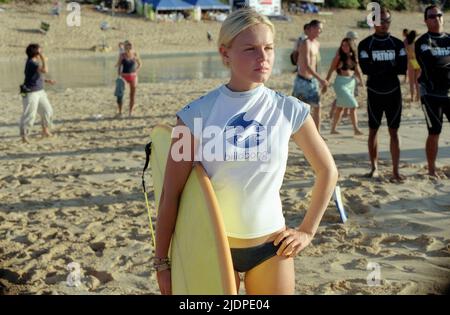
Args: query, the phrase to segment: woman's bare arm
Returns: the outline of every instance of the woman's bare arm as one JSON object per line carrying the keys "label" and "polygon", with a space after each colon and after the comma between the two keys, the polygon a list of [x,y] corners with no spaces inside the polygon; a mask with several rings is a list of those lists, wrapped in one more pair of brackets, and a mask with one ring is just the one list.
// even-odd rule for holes
{"label": "woman's bare arm", "polygon": [[339,55],[336,55],[333,59],[333,60],[330,66],[326,79],[326,81],[328,81],[330,80],[333,73],[337,68],[339,61]]}
{"label": "woman's bare arm", "polygon": [[359,63],[357,63],[355,68],[355,72],[356,76],[358,79],[360,83],[360,85],[364,87],[364,83],[361,69],[359,65]]}
{"label": "woman's bare arm", "polygon": [[141,69],[142,65],[142,62],[138,54],[136,52],[135,55],[135,59],[138,66],[137,65],[136,72],[137,72]]}
{"label": "woman's bare arm", "polygon": [[41,73],[45,74],[49,72],[48,71],[47,59],[43,54],[39,53],[39,55],[38,55],[41,61],[41,65],[38,67],[38,71]]}
{"label": "woman's bare arm", "polygon": [[330,200],[332,193],[337,181],[338,173],[333,158],[324,141],[318,132],[310,115],[306,120],[303,125],[293,136],[294,141],[303,152],[314,171],[316,179],[312,191],[311,201],[303,221],[297,229],[287,229],[279,234],[274,242],[276,246],[281,243],[276,255],[291,257],[295,256],[309,244],[316,233],[321,220]]}

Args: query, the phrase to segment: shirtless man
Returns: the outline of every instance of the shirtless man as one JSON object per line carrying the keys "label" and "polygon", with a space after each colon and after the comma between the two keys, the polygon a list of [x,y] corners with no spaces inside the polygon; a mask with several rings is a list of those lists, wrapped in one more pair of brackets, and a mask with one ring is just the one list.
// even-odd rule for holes
{"label": "shirtless man", "polygon": [[321,89],[326,89],[328,82],[320,77],[317,71],[317,67],[319,59],[319,54],[320,44],[317,39],[322,31],[322,23],[317,20],[313,20],[309,23],[308,38],[300,43],[299,48],[299,55],[297,63],[298,67],[297,75],[294,82],[293,96],[306,103],[312,106],[312,116],[318,131],[320,132],[320,97],[319,84]]}

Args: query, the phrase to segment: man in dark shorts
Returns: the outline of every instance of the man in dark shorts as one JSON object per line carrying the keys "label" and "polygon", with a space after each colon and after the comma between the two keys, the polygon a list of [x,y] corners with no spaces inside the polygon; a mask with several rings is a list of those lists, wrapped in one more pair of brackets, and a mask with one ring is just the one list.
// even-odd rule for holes
{"label": "man in dark shorts", "polygon": [[431,5],[425,9],[424,18],[429,32],[422,35],[416,42],[415,47],[416,57],[422,70],[419,80],[422,108],[424,112],[428,130],[428,137],[426,143],[426,153],[428,164],[428,171],[429,175],[437,177],[435,162],[437,157],[438,149],[439,136],[442,130],[443,120],[444,113],[450,122],[450,96],[449,92],[450,88],[450,35],[443,31],[444,20],[442,11],[435,5]]}
{"label": "man in dark shorts", "polygon": [[400,86],[400,82],[398,78],[399,74],[406,75],[407,65],[407,57],[403,42],[399,39],[392,36],[388,33],[392,16],[387,8],[381,8],[380,25],[375,26],[375,33],[361,41],[358,47],[358,52],[361,69],[368,76],[367,83],[368,110],[369,126],[368,150],[371,162],[371,170],[368,177],[378,177],[378,152],[377,133],[381,123],[383,113],[385,113],[390,136],[390,149],[393,167],[393,173],[392,180],[401,181],[403,178],[399,173],[400,148],[398,134],[398,129],[400,125],[402,108],[402,99]]}

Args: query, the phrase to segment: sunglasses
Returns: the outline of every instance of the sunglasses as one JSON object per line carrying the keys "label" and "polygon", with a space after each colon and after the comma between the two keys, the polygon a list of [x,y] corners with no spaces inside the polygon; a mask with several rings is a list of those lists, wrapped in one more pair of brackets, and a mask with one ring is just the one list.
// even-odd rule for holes
{"label": "sunglasses", "polygon": [[443,14],[441,13],[437,13],[439,14],[429,14],[427,17],[427,19],[431,19],[442,18],[443,16]]}
{"label": "sunglasses", "polygon": [[391,23],[391,18],[387,18],[385,19],[380,19],[380,22],[383,24],[387,24]]}

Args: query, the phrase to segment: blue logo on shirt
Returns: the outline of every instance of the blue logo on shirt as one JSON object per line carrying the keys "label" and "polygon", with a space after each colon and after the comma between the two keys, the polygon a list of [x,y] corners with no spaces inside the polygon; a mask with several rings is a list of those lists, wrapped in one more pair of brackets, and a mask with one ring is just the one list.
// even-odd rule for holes
{"label": "blue logo on shirt", "polygon": [[255,120],[247,120],[243,117],[247,114],[245,113],[240,113],[230,119],[226,126],[227,134],[231,131],[231,136],[227,136],[227,142],[235,146],[240,148],[244,148],[248,149],[253,147],[258,146],[265,140],[265,137],[260,134],[265,132],[265,128],[262,124]]}

